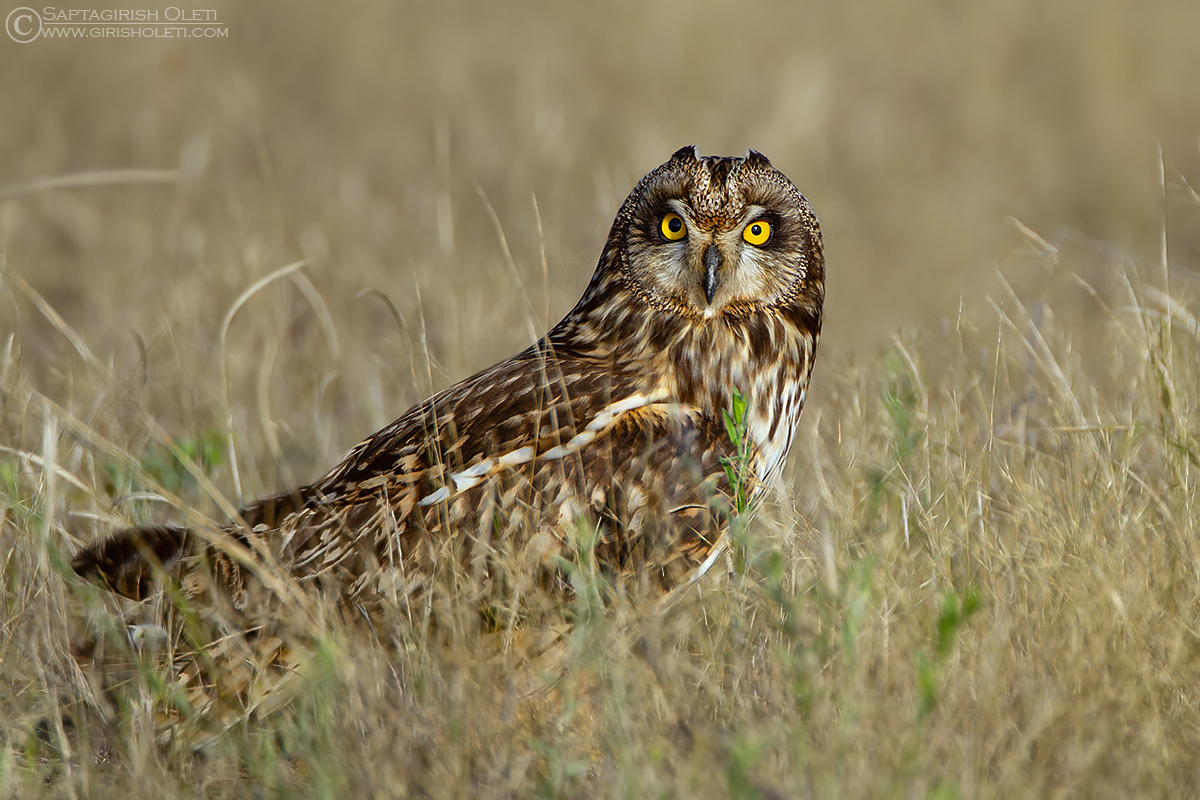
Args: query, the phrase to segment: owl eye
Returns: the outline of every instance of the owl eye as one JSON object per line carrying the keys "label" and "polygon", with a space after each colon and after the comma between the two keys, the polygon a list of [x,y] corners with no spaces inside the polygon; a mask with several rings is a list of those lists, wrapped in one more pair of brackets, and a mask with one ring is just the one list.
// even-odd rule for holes
{"label": "owl eye", "polygon": [[759,219],[746,226],[743,231],[743,237],[745,241],[753,245],[761,247],[769,241],[771,234],[771,227],[768,221]]}
{"label": "owl eye", "polygon": [[670,241],[676,241],[686,237],[686,227],[682,218],[677,213],[669,212],[663,216],[660,226],[661,233],[664,238]]}

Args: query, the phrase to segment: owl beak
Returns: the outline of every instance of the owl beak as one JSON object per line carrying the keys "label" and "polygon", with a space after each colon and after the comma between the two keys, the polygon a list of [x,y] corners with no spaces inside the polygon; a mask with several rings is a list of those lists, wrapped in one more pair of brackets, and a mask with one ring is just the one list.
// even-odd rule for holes
{"label": "owl beak", "polygon": [[723,260],[720,250],[715,244],[709,244],[705,249],[703,258],[705,271],[704,273],[703,286],[707,302],[711,304],[718,288],[718,270]]}

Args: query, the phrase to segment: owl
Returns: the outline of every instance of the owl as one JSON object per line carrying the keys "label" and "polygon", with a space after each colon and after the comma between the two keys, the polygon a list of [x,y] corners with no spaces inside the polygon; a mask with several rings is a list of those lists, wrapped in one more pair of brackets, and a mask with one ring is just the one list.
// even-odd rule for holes
{"label": "owl", "polygon": [[132,599],[145,599],[165,572],[194,603],[223,603],[235,614],[249,614],[283,591],[332,598],[349,616],[370,618],[380,605],[401,603],[421,593],[438,565],[452,560],[487,581],[504,565],[533,571],[552,584],[561,582],[564,559],[578,558],[578,531],[586,530],[590,563],[615,580],[638,580],[660,591],[678,586],[706,568],[720,551],[739,494],[752,499],[777,484],[804,404],[822,322],[824,259],[818,219],[800,191],[761,154],[750,150],[745,157],[702,157],[686,146],[640,181],[619,209],[591,281],[579,302],[545,337],[524,351],[436,394],[360,444],[326,475],[311,483],[250,504],[225,526],[205,531],[162,525],[125,530],[77,554],[75,572]]}

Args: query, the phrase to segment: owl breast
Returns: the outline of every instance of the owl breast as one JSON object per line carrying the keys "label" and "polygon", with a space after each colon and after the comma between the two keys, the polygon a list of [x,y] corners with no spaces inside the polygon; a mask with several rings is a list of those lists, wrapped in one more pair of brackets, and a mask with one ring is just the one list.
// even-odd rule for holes
{"label": "owl breast", "polygon": [[745,429],[750,441],[750,465],[760,487],[777,488],[803,407],[817,339],[811,329],[794,324],[787,314],[764,313],[739,317],[723,317],[686,326],[664,356],[674,364],[674,369],[661,371],[665,383],[661,391],[720,419],[733,409],[735,393],[745,401]]}

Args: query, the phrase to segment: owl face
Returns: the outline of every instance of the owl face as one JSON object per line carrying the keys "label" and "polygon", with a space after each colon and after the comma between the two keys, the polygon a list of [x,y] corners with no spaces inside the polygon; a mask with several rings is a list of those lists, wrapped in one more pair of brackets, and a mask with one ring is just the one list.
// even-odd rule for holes
{"label": "owl face", "polygon": [[741,315],[803,299],[800,295],[809,294],[818,306],[823,282],[820,236],[816,217],[802,193],[760,153],[750,151],[745,158],[697,157],[694,147],[685,147],[644,178],[629,197],[617,219],[623,230],[620,267],[639,295],[655,305],[693,319],[713,319],[726,315]]}

